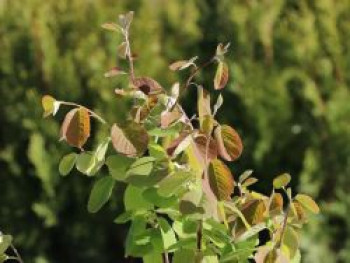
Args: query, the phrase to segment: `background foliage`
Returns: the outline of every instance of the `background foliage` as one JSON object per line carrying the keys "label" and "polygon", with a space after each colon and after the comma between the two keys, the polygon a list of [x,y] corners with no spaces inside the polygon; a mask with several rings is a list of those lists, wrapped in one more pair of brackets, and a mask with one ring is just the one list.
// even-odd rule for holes
{"label": "background foliage", "polygon": [[[136,13],[132,30],[134,50],[141,55],[136,64],[136,72],[153,77],[169,88],[176,76],[166,68],[171,61],[198,55],[203,61],[212,53],[218,42],[232,42],[228,60],[232,76],[224,94],[225,104],[219,116],[222,122],[233,124],[240,132],[245,148],[241,159],[231,167],[235,175],[250,167],[260,179],[259,190],[267,192],[273,175],[286,171],[292,174],[294,187],[318,198],[323,213],[314,219],[303,236],[304,262],[350,262],[350,221],[348,215],[350,208],[350,198],[347,194],[350,181],[350,41],[350,1],[320,0],[257,0],[189,0],[183,1],[167,0],[94,0],[45,0],[0,0],[0,109],[2,113],[0,147],[0,227],[2,232],[13,234],[25,261],[42,263],[47,262],[116,262],[122,257],[125,228],[110,222],[122,209],[120,188],[115,190],[112,202],[98,214],[88,215],[85,205],[92,182],[83,176],[70,176],[63,180],[59,177],[57,168],[60,156],[70,149],[57,141],[58,123],[51,119],[43,121],[40,100],[42,94],[50,93],[58,99],[76,101],[96,110],[109,120],[124,117],[122,102],[111,95],[114,88],[126,84],[121,80],[104,79],[103,73],[117,63],[116,52],[117,35],[106,34],[100,27],[103,22],[115,20],[118,14],[133,9]],[[185,96],[187,110],[191,112],[195,103],[194,89]],[[203,79],[210,86],[213,72],[207,71],[208,79]],[[106,131],[100,130],[95,133],[95,142]]]}

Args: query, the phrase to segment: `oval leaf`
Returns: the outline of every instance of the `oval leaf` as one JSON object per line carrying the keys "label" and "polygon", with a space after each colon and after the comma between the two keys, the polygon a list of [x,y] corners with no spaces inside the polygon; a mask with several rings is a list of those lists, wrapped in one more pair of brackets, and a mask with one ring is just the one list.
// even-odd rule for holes
{"label": "oval leaf", "polygon": [[229,161],[233,161],[237,159],[241,154],[243,150],[243,145],[240,137],[238,133],[231,127],[227,125],[221,125],[223,126],[218,126],[215,130],[215,137],[217,141],[218,147],[218,151],[221,157],[226,160]]}
{"label": "oval leaf", "polygon": [[71,153],[66,155],[61,159],[59,166],[59,171],[62,176],[64,176],[68,175],[73,168],[76,162],[78,155],[75,153]]}
{"label": "oval leaf", "polygon": [[95,183],[90,194],[89,200],[88,203],[88,211],[91,213],[95,213],[99,210],[100,210],[103,205],[108,201],[112,193],[113,188],[115,184],[115,180],[110,176],[108,176],[100,179]]}
{"label": "oval leaf", "polygon": [[310,196],[303,194],[297,194],[295,198],[295,200],[299,202],[302,206],[311,212],[315,214],[317,214],[321,211],[320,210],[317,204]]}
{"label": "oval leaf", "polygon": [[52,114],[53,115],[55,115],[58,110],[59,106],[59,102],[55,100],[52,96],[48,95],[46,95],[42,97],[42,106],[44,110],[43,117],[46,117]]}
{"label": "oval leaf", "polygon": [[161,93],[163,89],[158,82],[151,78],[147,77],[140,77],[133,80],[133,86],[147,95],[157,94]]}
{"label": "oval leaf", "polygon": [[229,169],[223,162],[217,159],[213,160],[212,160],[209,166],[209,181],[210,187],[218,200],[229,200],[232,193],[233,193],[234,187],[234,182],[233,177],[230,170]]}
{"label": "oval leaf", "polygon": [[277,177],[273,180],[273,185],[275,189],[279,189],[288,185],[291,180],[291,176],[287,173],[283,173],[285,174],[282,174]]}
{"label": "oval leaf", "polygon": [[68,144],[75,147],[80,148],[85,144],[90,135],[90,118],[89,113],[87,109],[83,107],[73,109],[67,113],[63,122],[61,129],[61,140],[66,140]]}
{"label": "oval leaf", "polygon": [[229,75],[228,67],[226,63],[224,62],[219,62],[214,80],[214,88],[217,90],[223,89],[226,85],[228,81]]}
{"label": "oval leaf", "polygon": [[145,129],[141,126],[135,123],[130,123],[125,127],[121,128],[116,124],[112,125],[111,134],[112,143],[116,151],[124,155],[131,157],[141,156],[145,152],[147,148],[149,138],[147,133]]}

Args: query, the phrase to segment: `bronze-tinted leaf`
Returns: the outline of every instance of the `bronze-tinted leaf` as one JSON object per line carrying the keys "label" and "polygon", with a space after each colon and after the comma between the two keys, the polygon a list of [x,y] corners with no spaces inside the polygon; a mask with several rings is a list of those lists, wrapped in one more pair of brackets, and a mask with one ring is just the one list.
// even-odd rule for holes
{"label": "bronze-tinted leaf", "polygon": [[291,211],[292,214],[294,211],[295,215],[294,215],[297,219],[297,220],[302,222],[306,220],[306,217],[305,212],[301,204],[297,201],[294,201],[293,200],[292,205],[294,209],[289,210]]}
{"label": "bronze-tinted leaf", "polygon": [[161,128],[163,128],[163,129],[168,127],[173,123],[181,118],[183,114],[179,111],[175,109],[171,112],[167,112],[167,111],[162,113],[161,116]]}
{"label": "bronze-tinted leaf", "polygon": [[233,161],[237,159],[241,154],[243,149],[243,145],[240,137],[236,131],[231,127],[226,125],[221,125],[223,126],[218,126],[215,130],[215,137],[217,141],[218,147],[218,151],[221,157],[226,160],[229,161]]}
{"label": "bronze-tinted leaf", "polygon": [[233,193],[234,187],[234,182],[233,177],[230,170],[229,169],[223,162],[218,159],[213,159],[215,160],[212,160],[209,166],[209,181],[210,187],[217,198],[219,200],[229,200],[232,193]]}
{"label": "bronze-tinted leaf", "polygon": [[315,214],[317,214],[321,211],[320,210],[317,204],[310,196],[303,194],[297,194],[295,198],[295,200],[299,202],[302,206],[311,212]]}
{"label": "bronze-tinted leaf", "polygon": [[68,144],[75,147],[80,148],[85,144],[87,140],[90,135],[90,118],[89,113],[87,109],[83,107],[79,107],[71,110],[72,111],[68,112],[63,122],[61,129],[61,140],[66,140]]}
{"label": "bronze-tinted leaf", "polygon": [[274,193],[271,198],[270,205],[270,209],[269,207],[270,213],[280,213],[282,211],[283,207],[283,198],[281,194],[279,193]]}
{"label": "bronze-tinted leaf", "polygon": [[264,201],[262,200],[252,200],[243,206],[242,211],[242,212],[249,224],[254,225],[263,222],[265,216],[266,206]]}
{"label": "bronze-tinted leaf", "polygon": [[111,137],[112,143],[114,147],[117,152],[125,155],[131,157],[141,156],[146,151],[149,139],[146,130],[141,126],[136,123],[132,122],[123,127],[120,127],[116,124],[113,125],[111,131]]}
{"label": "bronze-tinted leaf", "polygon": [[195,66],[194,61],[197,60],[198,57],[197,56],[187,60],[181,60],[173,62],[169,67],[169,69],[173,71],[182,70],[187,68],[191,66],[191,65]]}
{"label": "bronze-tinted leaf", "polygon": [[192,135],[188,132],[182,132],[177,138],[173,140],[167,148],[167,152],[170,157],[179,153],[187,147],[190,143],[192,139]]}
{"label": "bronze-tinted leaf", "polygon": [[147,95],[157,94],[161,93],[163,89],[159,83],[153,79],[148,77],[140,77],[133,80],[133,86]]}
{"label": "bronze-tinted leaf", "polygon": [[224,62],[219,62],[217,70],[215,75],[214,82],[214,88],[217,90],[223,89],[226,85],[228,81],[229,75],[228,67],[226,63]]}
{"label": "bronze-tinted leaf", "polygon": [[207,155],[208,161],[208,162],[211,160],[216,159],[218,154],[217,148],[217,144],[215,140],[211,137],[210,136],[210,141],[208,145],[208,151],[206,154],[207,148],[207,144],[208,140],[206,136],[203,134],[201,134],[195,138],[195,144],[197,149],[200,154],[202,159],[205,160],[205,159]]}

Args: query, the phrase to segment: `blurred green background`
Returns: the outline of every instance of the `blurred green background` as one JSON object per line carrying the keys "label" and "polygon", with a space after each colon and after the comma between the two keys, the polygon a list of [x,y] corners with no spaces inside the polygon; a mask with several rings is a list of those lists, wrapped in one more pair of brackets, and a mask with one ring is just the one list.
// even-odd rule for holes
{"label": "blurred green background", "polygon": [[[63,116],[43,120],[40,102],[42,94],[50,94],[60,100],[74,101],[90,107],[112,121],[123,116],[124,103],[114,97],[113,88],[125,86],[125,81],[118,78],[111,80],[103,77],[103,73],[113,66],[123,64],[116,57],[116,46],[121,40],[119,35],[102,31],[100,24],[116,20],[118,14],[130,10],[136,11],[132,31],[132,47],[139,56],[136,66],[137,75],[150,75],[167,88],[179,77],[184,80],[186,73],[176,74],[168,71],[168,65],[175,60],[187,59],[198,54],[201,62],[212,55],[218,42],[232,42],[228,58],[231,80],[223,93],[225,102],[219,114],[220,120],[236,127],[243,139],[245,148],[242,158],[231,166],[236,176],[246,169],[253,169],[260,182],[256,189],[269,192],[273,176],[285,171],[293,175],[293,189],[310,194],[321,204],[322,214],[313,218],[303,234],[302,242],[303,262],[350,262],[350,106],[350,0],[98,0],[0,0],[0,231],[12,234],[25,262],[43,263],[48,262],[123,262],[123,243],[127,227],[113,224],[113,220],[123,208],[121,200],[123,185],[116,189],[112,200],[100,213],[91,215],[86,211],[86,203],[93,180],[75,172],[64,179],[57,174],[60,157],[73,150],[58,140],[59,123]],[[183,99],[187,111],[192,112],[195,106],[195,91],[190,89]],[[212,89],[213,70],[204,70],[200,78],[206,88]],[[94,134],[88,147],[96,144],[107,133],[94,123]]]}

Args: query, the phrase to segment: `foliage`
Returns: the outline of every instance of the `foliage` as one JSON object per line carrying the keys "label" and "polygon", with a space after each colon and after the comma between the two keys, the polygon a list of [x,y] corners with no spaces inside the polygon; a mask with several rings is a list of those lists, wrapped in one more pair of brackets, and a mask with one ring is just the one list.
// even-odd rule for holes
{"label": "foliage", "polygon": [[[108,167],[110,174],[97,179],[91,191],[88,204],[88,212],[95,213],[109,200],[117,182],[126,183],[124,198],[125,212],[116,218],[115,223],[131,222],[125,246],[125,256],[140,257],[147,263],[151,258],[168,263],[171,257],[174,262],[191,259],[191,262],[244,262],[254,257],[256,262],[300,262],[299,239],[299,231],[303,224],[307,222],[307,211],[317,214],[319,210],[318,206],[309,196],[302,194],[293,195],[289,184],[291,177],[287,174],[280,175],[273,181],[274,189],[269,197],[251,190],[249,186],[258,180],[251,177],[252,172],[245,172],[236,183],[229,168],[219,158],[229,161],[234,161],[241,155],[243,147],[240,137],[234,128],[219,123],[215,118],[218,111],[223,104],[223,99],[220,93],[212,111],[210,93],[194,81],[196,75],[207,66],[217,64],[214,80],[214,90],[222,90],[228,82],[229,72],[225,59],[229,45],[219,44],[215,54],[209,61],[199,66],[195,63],[195,59],[176,61],[169,66],[172,71],[193,69],[184,84],[174,83],[170,94],[156,81],[149,77],[136,77],[134,70],[134,56],[131,50],[130,35],[130,28],[133,17],[133,11],[119,16],[119,23],[108,23],[101,26],[106,29],[123,35],[122,49],[118,48],[121,56],[129,62],[128,72],[115,67],[106,73],[105,77],[115,77],[121,75],[128,75],[128,86],[115,92],[118,97],[133,97],[133,102],[126,120],[109,125],[102,117],[85,107],[74,103],[57,100],[47,95],[42,98],[44,116],[53,115],[63,106],[73,106],[72,110],[67,113],[61,127],[61,140],[66,140],[68,144],[80,149],[80,153],[71,153],[62,158],[59,168],[65,177],[74,166],[81,172],[89,176],[96,176],[105,163]],[[83,148],[90,134],[90,121],[91,117],[110,127],[110,134],[94,151],[86,152]],[[189,118],[179,102],[182,92],[193,87],[198,89],[198,114]],[[269,231],[269,241],[263,245],[259,244],[259,235],[260,231]],[[117,153],[106,158],[110,141]],[[285,198],[277,191],[282,191]]]}

